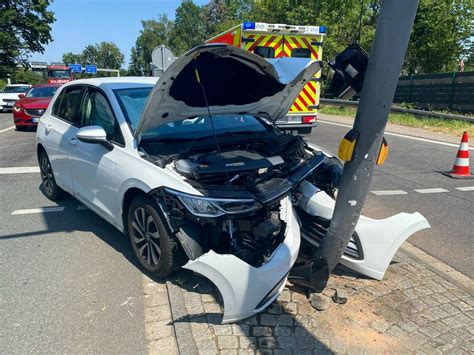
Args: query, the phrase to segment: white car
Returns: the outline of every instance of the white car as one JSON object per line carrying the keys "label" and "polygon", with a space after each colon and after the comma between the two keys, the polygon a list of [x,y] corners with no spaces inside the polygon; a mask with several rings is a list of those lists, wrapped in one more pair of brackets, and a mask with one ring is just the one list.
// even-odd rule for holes
{"label": "white car", "polygon": [[[225,307],[223,322],[231,322],[259,313],[277,298],[298,255],[302,234],[311,244],[318,243],[311,235],[300,231],[300,214],[316,216],[307,224],[320,223],[332,211],[331,198],[341,166],[339,161],[297,136],[282,133],[272,122],[285,115],[301,88],[319,69],[319,63],[304,59],[288,62],[286,57],[271,62],[233,46],[209,45],[196,48],[177,59],[160,78],[106,78],[77,80],[60,87],[39,123],[37,133],[37,149],[45,195],[56,201],[65,190],[129,237],[134,252],[145,271],[164,277],[180,266],[200,273],[212,281],[221,291]],[[388,242],[389,261],[377,264],[379,256],[364,258],[361,250],[370,238],[379,237],[378,231],[362,232],[353,243],[358,256],[344,255],[350,264],[357,263],[361,272],[384,272],[397,248],[411,233]],[[394,224],[390,221],[383,228],[390,229]],[[421,219],[408,214],[418,223]]]}
{"label": "white car", "polygon": [[31,85],[23,84],[11,84],[5,86],[0,92],[0,112],[6,111],[8,110],[12,110],[15,103],[20,99],[20,95],[25,94],[31,87]]}

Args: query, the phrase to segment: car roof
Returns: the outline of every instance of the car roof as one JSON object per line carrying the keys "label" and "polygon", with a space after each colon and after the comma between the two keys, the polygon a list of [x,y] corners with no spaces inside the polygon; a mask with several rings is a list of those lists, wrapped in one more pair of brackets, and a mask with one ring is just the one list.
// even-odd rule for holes
{"label": "car roof", "polygon": [[8,84],[5,86],[10,87],[26,86],[32,86],[29,84]]}
{"label": "car roof", "polygon": [[103,88],[115,89],[116,88],[123,88],[129,86],[136,86],[136,84],[147,84],[151,86],[155,85],[159,77],[103,77],[101,78],[95,78],[74,80],[64,85],[66,86],[82,84],[83,85],[91,85]]}
{"label": "car roof", "polygon": [[32,86],[33,88],[42,87],[59,87],[63,84],[36,84]]}

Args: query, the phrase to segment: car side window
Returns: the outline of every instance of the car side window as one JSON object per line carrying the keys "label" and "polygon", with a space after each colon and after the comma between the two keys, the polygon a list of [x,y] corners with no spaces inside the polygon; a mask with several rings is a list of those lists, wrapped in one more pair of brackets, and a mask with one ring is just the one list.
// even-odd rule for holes
{"label": "car side window", "polygon": [[84,86],[72,86],[64,89],[63,93],[62,93],[59,105],[55,113],[53,107],[53,113],[60,118],[65,120],[69,122],[74,125],[78,125],[80,117],[80,110],[81,102],[84,90]]}
{"label": "car side window", "polygon": [[107,139],[119,143],[123,144],[124,140],[120,132],[111,108],[105,96],[100,91],[90,88],[87,91],[82,108],[82,126],[88,126],[97,125],[102,127],[105,131],[107,135]]}

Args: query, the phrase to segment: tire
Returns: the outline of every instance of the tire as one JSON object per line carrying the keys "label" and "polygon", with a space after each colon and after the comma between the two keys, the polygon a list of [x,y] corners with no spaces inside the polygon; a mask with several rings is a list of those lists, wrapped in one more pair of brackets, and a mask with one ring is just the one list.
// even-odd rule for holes
{"label": "tire", "polygon": [[65,193],[56,183],[50,162],[48,156],[44,150],[39,153],[39,159],[38,157],[43,190],[43,191],[47,198],[53,201],[57,201],[64,197]]}
{"label": "tire", "polygon": [[162,215],[158,212],[159,208],[154,200],[147,195],[138,195],[132,201],[129,207],[127,218],[127,228],[128,234],[133,251],[140,264],[145,271],[155,276],[163,277],[169,275],[176,269],[180,267],[181,252],[175,236],[170,234],[162,221]]}

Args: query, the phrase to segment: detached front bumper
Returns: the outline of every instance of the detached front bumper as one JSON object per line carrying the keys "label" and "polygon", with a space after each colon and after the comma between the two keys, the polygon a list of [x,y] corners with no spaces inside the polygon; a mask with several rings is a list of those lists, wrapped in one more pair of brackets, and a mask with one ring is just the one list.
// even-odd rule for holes
{"label": "detached front bumper", "polygon": [[269,259],[262,266],[255,268],[233,255],[227,254],[218,254],[211,250],[198,258],[187,263],[184,268],[194,271],[204,276],[214,283],[220,292],[224,303],[224,313],[222,323],[231,323],[255,315],[264,309],[276,299],[284,288],[288,274],[298,255],[300,244],[300,231],[295,212],[288,197],[281,202],[281,219],[286,222],[285,238],[281,245],[277,247]]}

